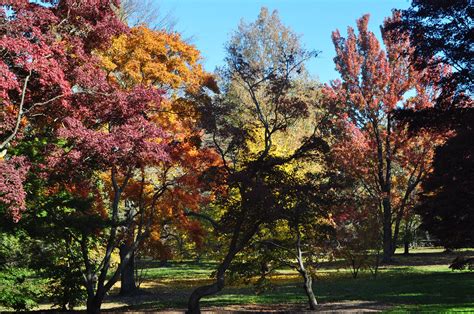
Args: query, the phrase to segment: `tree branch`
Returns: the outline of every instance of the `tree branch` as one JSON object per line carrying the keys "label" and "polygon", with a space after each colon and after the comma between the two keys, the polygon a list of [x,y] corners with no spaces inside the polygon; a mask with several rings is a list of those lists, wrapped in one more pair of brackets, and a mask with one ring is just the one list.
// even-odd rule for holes
{"label": "tree branch", "polygon": [[0,151],[4,149],[13,139],[16,135],[19,129],[19,128],[23,114],[23,109],[26,92],[27,85],[29,80],[31,76],[31,69],[29,73],[27,76],[26,76],[22,91],[20,104],[17,119],[14,130],[13,131],[0,145]]}

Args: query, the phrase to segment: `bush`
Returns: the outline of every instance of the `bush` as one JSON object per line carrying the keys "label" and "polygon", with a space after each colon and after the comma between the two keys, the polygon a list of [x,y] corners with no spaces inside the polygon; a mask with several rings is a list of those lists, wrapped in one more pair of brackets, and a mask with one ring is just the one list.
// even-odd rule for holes
{"label": "bush", "polygon": [[[47,289],[50,301],[56,306],[63,310],[72,310],[76,307],[84,302],[86,298],[86,292],[84,286],[84,280],[81,271],[81,260],[78,258],[74,258],[68,253],[66,247],[69,242],[58,240],[55,244],[38,241],[32,248],[35,257],[33,265],[35,269],[37,269],[40,276],[48,279],[49,283]],[[71,252],[74,248],[70,247],[69,249]]]}
{"label": "bush", "polygon": [[24,310],[29,310],[36,306],[41,297],[43,297],[44,286],[45,282],[34,278],[34,271],[24,268],[5,268],[0,271],[0,305],[9,308],[11,308],[17,311]]}

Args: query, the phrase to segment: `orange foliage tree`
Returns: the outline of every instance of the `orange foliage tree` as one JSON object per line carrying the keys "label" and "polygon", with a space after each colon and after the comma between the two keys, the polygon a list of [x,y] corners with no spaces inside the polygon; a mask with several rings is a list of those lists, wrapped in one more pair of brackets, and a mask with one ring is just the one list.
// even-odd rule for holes
{"label": "orange foliage tree", "polygon": [[[173,222],[180,222],[175,224],[180,231],[186,232],[196,244],[200,244],[203,232],[195,221],[189,221],[184,211],[198,212],[200,206],[211,199],[213,187],[203,179],[203,175],[209,167],[218,165],[217,155],[211,150],[201,146],[203,133],[199,127],[199,118],[198,107],[202,101],[208,101],[207,90],[217,92],[217,88],[212,76],[204,71],[200,63],[200,53],[195,47],[183,41],[179,34],[151,30],[144,26],[133,27],[129,33],[120,35],[113,40],[111,46],[100,54],[101,61],[109,74],[109,80],[118,84],[126,91],[140,85],[151,86],[165,92],[160,109],[152,113],[151,119],[167,133],[166,141],[170,158],[149,169],[143,169],[140,178],[135,180],[125,192],[129,196],[128,200],[136,206],[146,208],[147,218],[151,223],[151,233],[144,243],[144,250],[155,256],[168,255],[169,251],[164,242],[169,236],[169,232],[161,232]],[[122,274],[122,293],[127,293],[135,289],[133,258]],[[128,244],[136,232],[132,226],[124,234],[123,246],[125,252]]]}

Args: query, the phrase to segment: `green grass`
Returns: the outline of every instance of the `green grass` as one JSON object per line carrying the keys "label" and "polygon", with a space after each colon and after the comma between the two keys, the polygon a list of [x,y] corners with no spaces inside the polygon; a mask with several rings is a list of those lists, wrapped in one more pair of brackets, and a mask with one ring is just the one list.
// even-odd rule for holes
{"label": "green grass", "polygon": [[[369,273],[361,273],[357,279],[353,279],[348,270],[335,268],[341,263],[327,264],[319,271],[314,284],[314,290],[319,302],[324,303],[347,301],[367,301],[383,304],[388,312],[410,312],[414,311],[441,312],[461,311],[474,312],[474,272],[464,271],[451,271],[447,266],[455,255],[444,254],[441,250],[422,249],[409,256],[397,255],[393,265],[382,267],[377,278],[372,278]],[[211,280],[209,277],[215,268],[216,263],[173,262],[167,267],[155,267],[151,265],[147,272],[148,284],[152,284],[146,288],[151,294],[139,300],[135,299],[126,301],[129,305],[122,309],[182,309],[186,307],[187,298],[195,287]],[[290,309],[293,305],[304,308],[306,301],[300,278],[294,272],[285,269],[279,271],[273,282],[273,288],[265,293],[257,295],[252,287],[243,285],[228,286],[219,294],[202,300],[202,307],[258,304],[262,305],[289,304]],[[124,300],[112,298],[112,302]]]}
{"label": "green grass", "polygon": [[209,277],[216,266],[216,262],[170,262],[168,266],[164,267],[150,267],[145,270],[145,275],[148,280],[160,280],[169,279],[177,280],[198,279],[209,278]]}
{"label": "green grass", "polygon": [[[442,249],[425,249],[413,251],[409,256],[396,255],[393,264],[381,267],[379,275],[375,280],[368,272],[360,272],[358,279],[353,279],[349,271],[342,268],[343,263],[339,261],[322,263],[314,282],[314,291],[321,305],[329,307],[334,303],[349,304],[358,301],[361,307],[371,303],[390,313],[423,312],[474,312],[474,272],[464,271],[452,271],[447,267],[457,254],[445,254]],[[144,282],[141,288],[144,293],[128,297],[122,297],[117,294],[119,287],[115,287],[107,298],[103,308],[108,310],[117,311],[129,310],[136,311],[142,310],[185,309],[189,295],[198,286],[212,282],[211,276],[218,263],[211,261],[200,262],[182,261],[171,262],[165,267],[154,261],[147,261],[143,265],[146,269]],[[302,281],[298,274],[289,269],[279,269],[272,279],[272,288],[257,296],[252,285],[228,285],[219,294],[202,299],[202,306],[210,308],[245,305],[247,309],[251,305],[277,309],[294,310],[298,311],[305,309],[307,300],[302,287]],[[51,306],[43,303],[40,309],[45,310]],[[463,254],[474,255],[472,251],[462,251]],[[337,312],[339,308],[331,308],[328,310]]]}
{"label": "green grass", "polygon": [[[454,273],[448,270],[440,270],[434,269],[430,271],[426,268],[411,267],[406,269],[384,270],[376,280],[366,275],[354,280],[348,273],[342,273],[330,276],[315,282],[314,288],[320,302],[335,302],[343,300],[353,300],[374,301],[394,305],[396,310],[433,310],[440,311],[468,309],[474,312],[474,295],[471,290],[474,285],[474,273]],[[278,285],[275,290],[259,296],[252,295],[249,288],[233,289],[232,288],[225,290],[218,296],[206,299],[204,304],[213,305],[224,305],[228,303],[244,304],[249,303],[302,303],[306,300],[300,283],[290,284]]]}

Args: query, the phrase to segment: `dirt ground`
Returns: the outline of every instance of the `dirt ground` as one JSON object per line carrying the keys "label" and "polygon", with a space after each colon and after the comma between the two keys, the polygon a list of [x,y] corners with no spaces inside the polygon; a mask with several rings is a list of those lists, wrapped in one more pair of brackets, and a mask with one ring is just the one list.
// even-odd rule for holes
{"label": "dirt ground", "polygon": [[343,301],[341,302],[328,303],[320,304],[317,311],[309,311],[303,304],[296,304],[292,305],[286,304],[267,305],[265,306],[257,305],[229,306],[224,308],[208,309],[203,309],[208,313],[247,313],[251,312],[268,313],[309,313],[313,312],[324,313],[353,313],[380,312],[391,307],[388,305],[375,302],[365,301]]}
{"label": "dirt ground", "polygon": [[[316,313],[357,313],[380,312],[389,309],[391,305],[376,302],[364,301],[341,301],[343,302],[325,303],[320,305],[316,311],[309,311],[303,304],[285,304],[263,305],[237,305],[221,307],[210,307],[202,308],[202,313],[215,314],[258,313]],[[171,314],[180,314],[185,312],[185,309],[180,310],[172,309],[174,310],[150,311],[129,311],[125,312],[115,311],[107,311],[107,313],[120,313],[135,314],[144,313],[148,314],[152,313]]]}

